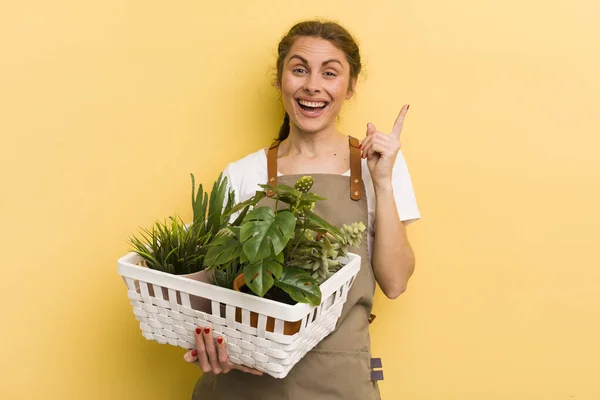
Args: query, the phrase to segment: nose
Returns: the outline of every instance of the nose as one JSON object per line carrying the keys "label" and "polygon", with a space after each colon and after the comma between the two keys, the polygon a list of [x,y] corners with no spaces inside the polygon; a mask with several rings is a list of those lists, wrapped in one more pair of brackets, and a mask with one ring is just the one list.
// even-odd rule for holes
{"label": "nose", "polygon": [[310,74],[306,79],[303,88],[304,91],[309,94],[313,94],[320,93],[321,91],[318,79],[318,75],[316,74]]}

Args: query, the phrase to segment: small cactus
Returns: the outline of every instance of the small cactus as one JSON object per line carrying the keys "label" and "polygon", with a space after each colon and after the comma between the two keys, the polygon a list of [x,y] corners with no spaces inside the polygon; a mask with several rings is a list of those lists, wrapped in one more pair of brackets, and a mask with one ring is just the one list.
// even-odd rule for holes
{"label": "small cactus", "polygon": [[304,176],[298,180],[294,186],[294,188],[301,192],[302,193],[308,193],[312,187],[314,183],[314,179],[310,176]]}

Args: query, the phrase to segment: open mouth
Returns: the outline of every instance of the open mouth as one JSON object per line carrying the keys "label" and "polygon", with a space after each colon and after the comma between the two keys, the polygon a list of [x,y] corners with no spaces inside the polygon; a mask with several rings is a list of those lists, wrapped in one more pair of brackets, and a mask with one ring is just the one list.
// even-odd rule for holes
{"label": "open mouth", "polygon": [[325,109],[329,103],[328,102],[318,101],[308,101],[300,99],[296,99],[297,103],[302,110],[309,112],[318,112]]}

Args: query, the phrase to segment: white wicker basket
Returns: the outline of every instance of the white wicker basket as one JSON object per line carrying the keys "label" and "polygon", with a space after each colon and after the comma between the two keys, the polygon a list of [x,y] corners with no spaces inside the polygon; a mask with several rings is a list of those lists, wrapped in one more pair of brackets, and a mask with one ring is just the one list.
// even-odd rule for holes
{"label": "white wicker basket", "polygon": [[[126,283],[134,314],[139,321],[143,336],[148,339],[189,349],[195,348],[195,327],[210,327],[214,332],[214,336],[225,338],[230,359],[234,363],[257,369],[277,378],[283,378],[302,357],[324,338],[334,330],[351,286],[360,268],[360,256],[350,253],[348,259],[342,261],[346,265],[320,286],[323,302],[317,307],[304,304],[289,305],[154,270],[137,265],[142,259],[137,253],[129,253],[118,260],[118,271]],[[190,294],[210,300],[211,310],[193,310],[190,305]],[[299,332],[292,335],[283,334],[285,321],[292,322],[301,321]],[[267,317],[275,319],[273,333],[267,329]],[[251,313],[258,313],[258,321],[251,327]],[[168,300],[164,300],[162,288],[168,288]],[[176,301],[180,292],[180,304]],[[154,290],[148,290],[151,284]]]}

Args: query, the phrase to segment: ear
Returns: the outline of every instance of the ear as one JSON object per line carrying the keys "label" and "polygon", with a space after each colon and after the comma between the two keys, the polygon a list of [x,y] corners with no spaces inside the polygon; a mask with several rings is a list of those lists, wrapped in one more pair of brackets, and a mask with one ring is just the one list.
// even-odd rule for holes
{"label": "ear", "polygon": [[353,78],[351,78],[350,83],[346,96],[345,95],[346,100],[347,100],[351,99],[356,89],[357,81],[357,77]]}
{"label": "ear", "polygon": [[281,81],[280,83],[277,79],[275,80],[274,80],[272,84],[277,90],[281,92]]}

